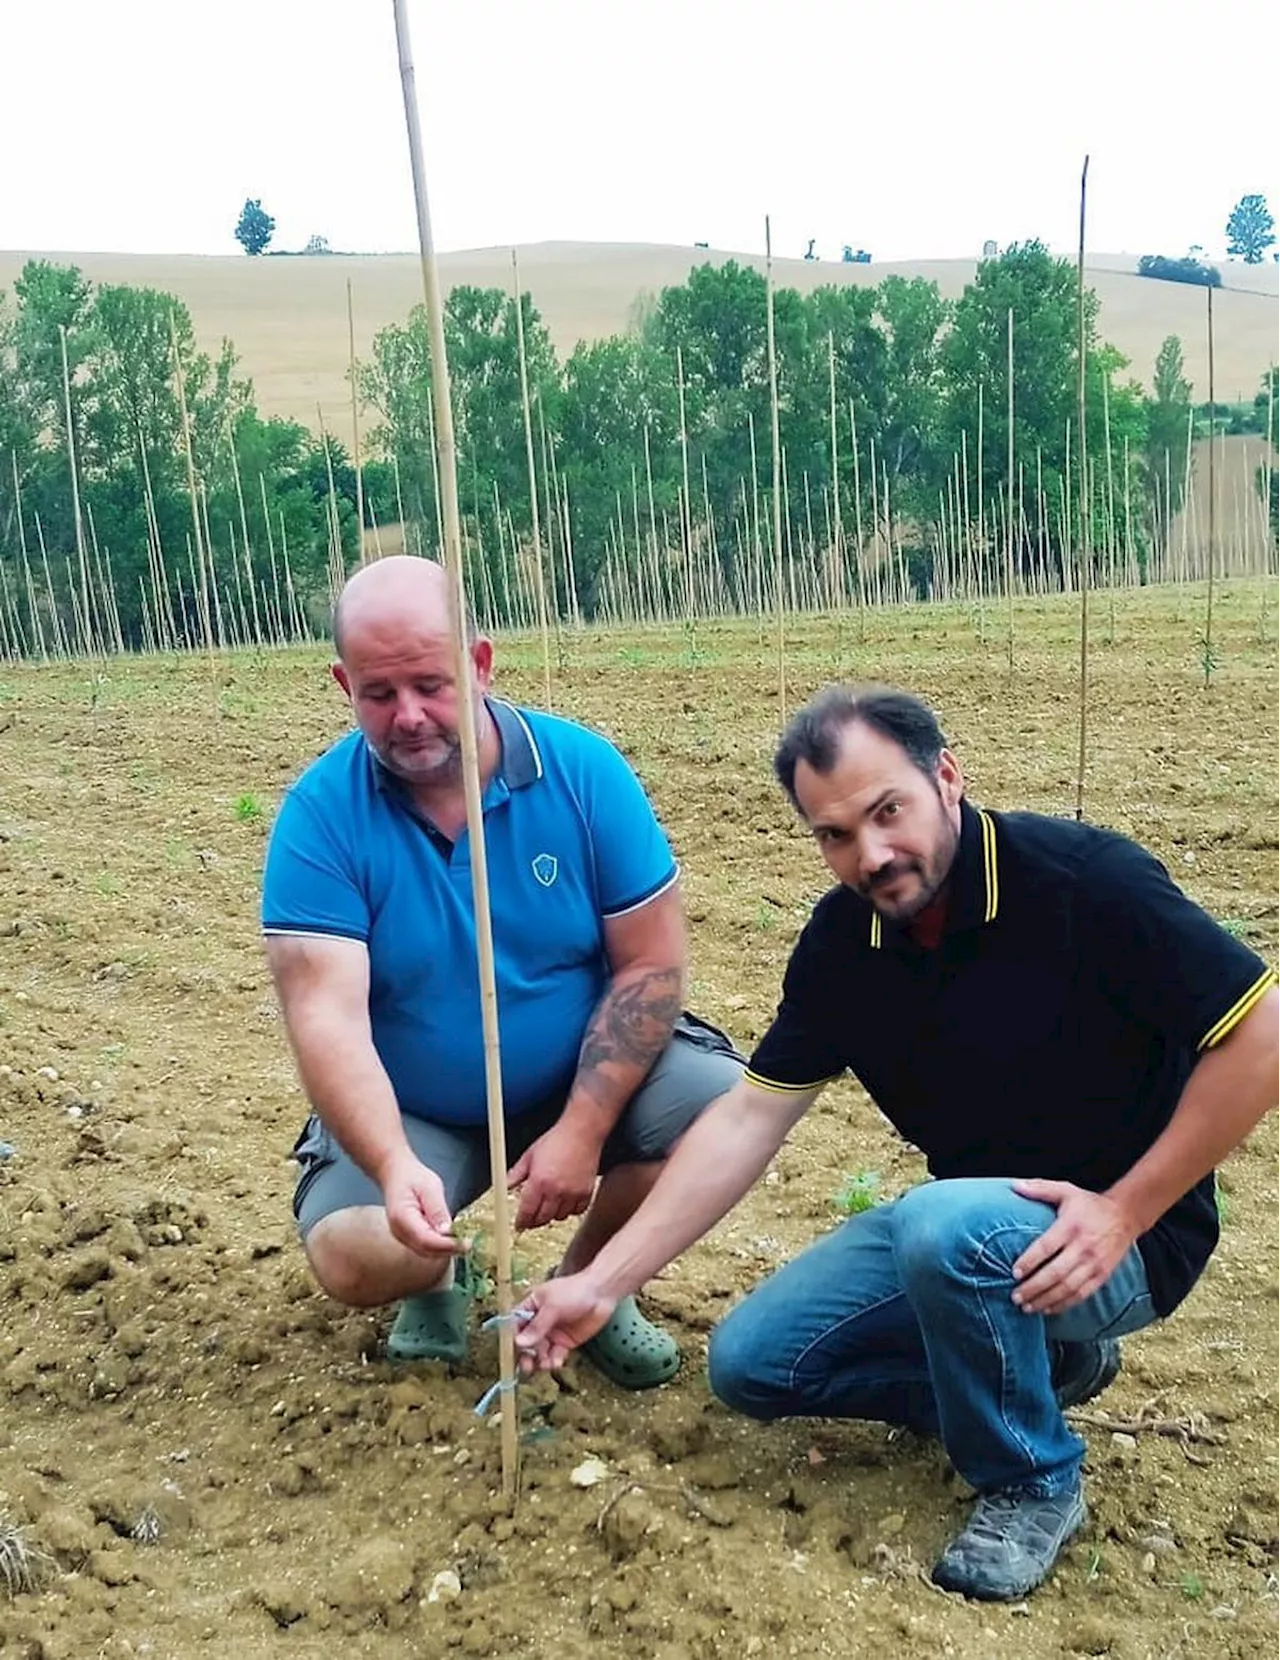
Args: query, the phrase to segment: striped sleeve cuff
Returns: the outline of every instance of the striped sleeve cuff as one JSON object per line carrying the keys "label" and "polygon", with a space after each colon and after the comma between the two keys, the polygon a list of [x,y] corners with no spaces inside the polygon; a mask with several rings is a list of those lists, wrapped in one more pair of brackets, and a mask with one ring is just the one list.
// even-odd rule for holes
{"label": "striped sleeve cuff", "polygon": [[834,1081],[838,1073],[804,1083],[782,1082],[765,1078],[747,1068],[743,1075],[745,1081],[755,1087],[768,1092],[786,1095],[797,1095],[817,1090]]}
{"label": "striped sleeve cuff", "polygon": [[1274,971],[1267,969],[1253,984],[1208,1030],[1197,1045],[1197,1052],[1203,1052],[1215,1047],[1224,1040],[1261,1000],[1270,989],[1279,983]]}

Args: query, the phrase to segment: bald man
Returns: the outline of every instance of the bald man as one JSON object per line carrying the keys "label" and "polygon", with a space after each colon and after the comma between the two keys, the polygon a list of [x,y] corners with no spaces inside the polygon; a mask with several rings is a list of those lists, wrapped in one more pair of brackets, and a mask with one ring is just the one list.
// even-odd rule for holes
{"label": "bald man", "polygon": [[[307,1258],[322,1288],[350,1306],[401,1303],[387,1343],[391,1359],[463,1359],[471,1288],[453,1218],[489,1186],[484,1058],[458,717],[463,696],[475,711],[494,935],[508,1150],[520,1229],[583,1216],[560,1269],[579,1272],[639,1207],[673,1145],[708,1103],[738,1081],[742,1061],[723,1034],[682,1012],[687,947],[675,861],[646,796],[622,755],[594,731],[490,696],[494,647],[486,637],[471,638],[461,679],[454,670],[445,571],[427,560],[395,556],[367,566],[349,580],[335,608],[335,678],[350,701],[358,727],[312,764],[289,790],[273,828],[264,877],[262,921],[273,978],[312,1114],[294,1149],[301,1169],[293,1204]],[[679,1347],[625,1298],[586,1352],[613,1381],[633,1389],[663,1382],[680,1366]]]}

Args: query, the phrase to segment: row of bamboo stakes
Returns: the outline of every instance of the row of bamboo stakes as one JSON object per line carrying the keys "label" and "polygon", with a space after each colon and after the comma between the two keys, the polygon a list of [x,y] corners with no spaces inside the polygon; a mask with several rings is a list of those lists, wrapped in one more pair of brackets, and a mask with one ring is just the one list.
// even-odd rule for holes
{"label": "row of bamboo stakes", "polygon": [[[750,483],[742,477],[728,527],[716,522],[703,454],[695,490],[682,350],[675,351],[680,479],[674,516],[655,506],[651,430],[643,429],[644,477],[632,465],[629,500],[618,490],[595,580],[592,616],[608,625],[659,624],[729,616],[776,616],[782,662],[786,614],[904,605],[918,598],[970,605],[985,640],[990,610],[1004,597],[1012,643],[1014,597],[1076,591],[1274,573],[1276,552],[1269,522],[1276,414],[1269,383],[1263,490],[1260,498],[1244,448],[1231,483],[1234,535],[1221,541],[1215,527],[1226,477],[1218,456],[1225,439],[1209,435],[1207,546],[1193,532],[1199,508],[1189,407],[1183,476],[1174,481],[1168,450],[1163,474],[1147,480],[1146,503],[1156,531],[1141,562],[1134,509],[1136,465],[1126,436],[1118,470],[1111,440],[1109,383],[1103,386],[1104,472],[1085,454],[1083,310],[1080,314],[1078,410],[1064,429],[1065,462],[1054,500],[1045,486],[1042,448],[1037,447],[1034,481],[1015,457],[1014,317],[1007,315],[1005,478],[991,503],[986,493],[985,386],[978,387],[976,446],[964,432],[931,524],[907,523],[894,511],[894,482],[872,436],[863,465],[854,404],[837,407],[835,339],[829,334],[829,480],[814,492],[806,469],[796,484],[779,428],[771,232],[766,219],[767,354],[771,396],[770,477],[778,487],[762,488],[758,435],[749,412]],[[137,601],[143,652],[282,646],[315,639],[316,619],[295,578],[284,514],[270,509],[265,477],[257,474],[256,549],[234,438],[226,432],[237,513],[225,526],[220,573],[207,489],[195,466],[180,347],[171,321],[171,355],[191,522],[181,554],[163,548],[145,444],[139,443],[148,545]],[[540,405],[530,392],[518,263],[513,250],[512,266],[530,526],[522,536],[494,481],[491,515],[498,545],[485,545],[478,499],[461,532],[469,595],[481,627],[539,632],[545,701],[551,703],[552,632],[583,626],[569,489]],[[0,659],[109,655],[129,648],[110,554],[82,502],[65,334],[62,330],[63,389],[76,556],[50,554],[38,513],[29,539],[16,453],[11,456],[21,572],[0,565]],[[382,554],[382,531],[364,493],[351,281],[347,284],[352,449],[361,560]],[[425,505],[407,517],[397,458],[392,459],[400,534],[412,551],[439,558],[444,538],[435,413],[428,405],[434,537],[424,533]],[[347,576],[329,436],[317,407],[326,460],[327,599],[331,602]],[[1211,404],[1212,409],[1212,290],[1207,290]]]}
{"label": "row of bamboo stakes", "polygon": [[[972,605],[983,639],[998,601],[1080,589],[1080,547],[1089,542],[1092,580],[1106,589],[1203,580],[1209,573],[1208,547],[1195,532],[1200,503],[1189,441],[1180,481],[1166,468],[1150,481],[1147,501],[1157,532],[1140,562],[1133,459],[1127,441],[1118,459],[1107,442],[1103,478],[1087,458],[1088,498],[1072,503],[1080,458],[1069,464],[1051,500],[1038,450],[1033,476],[1010,456],[1003,486],[989,503],[975,483],[966,434],[924,536],[894,512],[892,478],[872,439],[869,468],[861,464],[854,407],[847,407],[848,447],[844,449],[831,358],[830,477],[815,493],[806,470],[794,487],[786,449],[779,447],[780,490],[762,493],[754,423],[750,421],[751,477],[742,479],[729,526],[719,523],[710,499],[704,456],[695,494],[688,437],[680,426],[681,478],[674,515],[655,507],[650,438],[646,428],[644,478],[633,465],[629,496],[617,493],[594,590],[593,618],[610,625],[681,623],[703,618],[849,610],[931,600]],[[280,646],[313,640],[317,626],[296,579],[284,514],[270,510],[265,477],[257,475],[252,520],[234,444],[228,437],[237,508],[219,540],[225,556],[216,563],[207,489],[189,463],[187,482],[192,517],[181,552],[163,548],[145,449],[140,450],[148,545],[137,597],[142,652]],[[0,562],[0,658],[36,660],[121,653],[129,649],[113,563],[80,492],[72,438],[68,453],[76,556],[50,549],[40,517],[24,509],[16,453],[10,456],[18,535],[17,567]],[[526,408],[526,454],[533,510],[530,534],[521,535],[494,485],[495,546],[486,544],[477,515],[462,526],[469,587],[479,624],[487,630],[536,630],[542,635],[544,689],[550,685],[553,631],[583,625],[568,488],[540,413]],[[1270,465],[1260,497],[1244,447],[1228,481],[1222,434],[1207,446],[1214,479],[1207,506],[1216,521],[1230,487],[1232,535],[1212,534],[1214,572],[1222,577],[1275,573],[1275,546],[1266,521]],[[327,585],[331,597],[346,577],[331,464],[327,504]],[[358,512],[368,522],[364,554],[380,557],[384,530],[372,517],[356,465]],[[409,526],[411,549],[438,558],[441,537],[424,535],[420,519]],[[1093,522],[1087,539],[1075,533],[1080,509]],[[1068,421],[1064,440],[1070,457],[1076,426]],[[853,525],[845,527],[843,502],[852,498]],[[359,424],[353,405],[353,433],[359,456]],[[1272,456],[1272,410],[1265,454]]]}

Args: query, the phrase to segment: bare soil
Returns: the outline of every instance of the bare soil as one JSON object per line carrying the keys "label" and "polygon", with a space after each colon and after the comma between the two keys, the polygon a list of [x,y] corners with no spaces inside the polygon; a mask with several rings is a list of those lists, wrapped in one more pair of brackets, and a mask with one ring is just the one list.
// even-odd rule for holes
{"label": "bare soil", "polygon": [[[303,1110],[258,945],[256,889],[270,812],[289,778],[346,726],[321,652],[0,670],[0,1136],[16,1150],[0,1161],[0,1511],[41,1582],[13,1597],[0,1576],[0,1655],[27,1659],[492,1655],[677,1660],[884,1653],[986,1660],[1105,1655],[1121,1660],[1270,1656],[1276,1652],[1277,1383],[1276,1138],[1272,1119],[1225,1166],[1225,1240],[1201,1285],[1168,1325],[1127,1341],[1122,1377],[1085,1417],[1092,1519],[1043,1591],[1015,1608],[973,1606],[930,1588],[923,1572],[965,1513],[966,1495],[936,1445],[863,1423],[748,1424],[710,1400],[702,1363],[706,1331],[735,1297],[838,1218],[832,1199],[848,1173],[872,1170],[891,1194],[921,1173],[853,1083],[830,1089],[737,1212],[650,1288],[649,1305],[682,1339],[687,1363],[673,1385],[639,1397],[616,1390],[585,1363],[521,1389],[524,1493],[513,1515],[498,1496],[498,1434],[471,1411],[496,1372],[493,1338],[477,1336],[465,1367],[390,1367],[381,1356],[386,1314],[345,1312],[311,1288],[291,1226],[289,1148]],[[693,933],[694,1005],[749,1044],[768,1021],[788,950],[824,875],[767,775],[780,709],[770,629],[738,624],[674,633],[565,636],[555,705],[615,735],[645,778],[681,855]],[[1274,962],[1277,939],[1275,589],[1240,585],[1217,596],[1218,667],[1206,692],[1196,643],[1204,595],[1154,591],[1093,601],[1088,814],[1153,846],[1193,895]],[[1012,684],[1000,617],[936,609],[790,623],[788,702],[835,674],[890,677],[937,700],[981,802],[1069,813],[1074,801],[1077,612],[1071,599],[1020,606]],[[541,682],[535,644],[499,642],[502,688],[532,701]],[[521,1264],[536,1275],[559,1251],[554,1231],[521,1239]],[[577,1487],[570,1474],[590,1456],[605,1467],[598,1485]]]}

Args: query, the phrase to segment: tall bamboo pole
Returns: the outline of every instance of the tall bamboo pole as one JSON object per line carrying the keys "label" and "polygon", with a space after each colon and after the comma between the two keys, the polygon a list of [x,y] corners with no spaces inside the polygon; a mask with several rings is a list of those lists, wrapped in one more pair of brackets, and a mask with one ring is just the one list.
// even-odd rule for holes
{"label": "tall bamboo pole", "polygon": [[1079,723],[1075,815],[1077,821],[1083,818],[1084,786],[1087,755],[1088,637],[1088,598],[1090,581],[1089,516],[1086,504],[1087,491],[1086,390],[1086,352],[1084,278],[1087,178],[1089,158],[1086,154],[1081,175],[1077,277],[1077,328],[1078,374],[1077,400],[1078,448],[1080,462],[1079,521],[1080,653],[1079,689]]}
{"label": "tall bamboo pole", "polygon": [[1271,508],[1272,484],[1275,470],[1274,455],[1275,413],[1275,400],[1276,382],[1274,373],[1268,373],[1268,391],[1266,445],[1264,454],[1263,493],[1264,545],[1266,555],[1263,570],[1264,574],[1270,572],[1272,547],[1270,518]]}
{"label": "tall bamboo pole", "polygon": [[28,553],[25,531],[20,480],[17,460],[16,449],[11,449],[11,459],[14,490],[15,508],[19,537],[20,552],[25,575],[25,585],[33,635],[36,640],[42,662],[47,662],[48,658],[43,629],[37,604]]}
{"label": "tall bamboo pole", "polygon": [[[552,700],[551,657],[548,619],[548,606],[542,556],[530,402],[523,320],[523,308],[519,279],[517,253],[512,249],[512,263],[518,356],[529,490],[537,603],[543,654],[544,708],[551,709]],[[404,0],[394,0],[399,16]]]}
{"label": "tall bamboo pole", "polygon": [[831,548],[831,571],[834,587],[832,602],[837,611],[843,610],[845,603],[845,578],[839,478],[837,409],[836,403],[834,333],[829,330],[828,339],[829,394],[829,412],[831,459],[831,515],[832,521]]}
{"label": "tall bamboo pole", "polygon": [[358,402],[352,282],[348,277],[346,286],[349,342],[349,375],[351,391],[352,453],[356,489],[357,553],[358,564],[363,565],[365,561],[364,536],[364,499]]}
{"label": "tall bamboo pole", "polygon": [[777,376],[774,306],[774,289],[770,221],[766,215],[765,226],[766,252],[766,304],[767,348],[771,417],[773,521],[774,551],[777,594],[777,628],[780,719],[785,715],[786,700],[785,629],[785,612],[782,525],[781,450]]}
{"label": "tall bamboo pole", "polygon": [[1215,421],[1215,392],[1213,287],[1206,286],[1207,304],[1208,388],[1209,395],[1208,478],[1208,538],[1207,553],[1208,569],[1205,628],[1202,655],[1205,688],[1209,688],[1213,666],[1212,636],[1215,566],[1216,518]]}
{"label": "tall bamboo pole", "polygon": [[685,581],[686,617],[692,622],[695,610],[692,528],[692,504],[691,500],[685,394],[682,348],[677,343],[676,354],[679,427],[683,489],[683,510],[681,516],[681,531]]}
{"label": "tall bamboo pole", "polygon": [[[512,1306],[512,1236],[506,1178],[507,1166],[495,973],[474,704],[469,697],[459,699],[459,721],[474,902],[483,1025],[499,1310],[505,1318],[500,1328],[502,1481],[504,1494],[514,1503],[518,1482],[518,1445],[514,1390],[516,1375],[513,1335],[509,1318]],[[444,501],[445,555],[453,589],[455,647],[460,685],[464,680],[467,649],[455,448],[441,297],[433,244],[405,0],[393,0],[401,79],[412,169],[426,308],[431,341],[432,379]],[[526,401],[526,434],[530,463],[533,456]]]}
{"label": "tall bamboo pole", "polygon": [[63,324],[59,328],[64,389],[67,451],[72,489],[74,522],[81,587],[83,628],[82,643],[87,656],[93,652],[87,554],[78,478],[67,349],[67,330]]}
{"label": "tall bamboo pole", "polygon": [[1013,558],[1014,532],[1014,314],[1010,306],[1007,316],[1007,459],[1005,533],[1005,575],[1007,598],[1008,636],[1008,667],[1010,678],[1014,673],[1014,563]]}
{"label": "tall bamboo pole", "polygon": [[175,384],[177,394],[192,521],[195,555],[199,568],[198,608],[204,634],[211,675],[215,667],[214,643],[209,595],[209,581],[200,521],[200,509],[182,364],[174,315],[171,309],[169,320]]}

